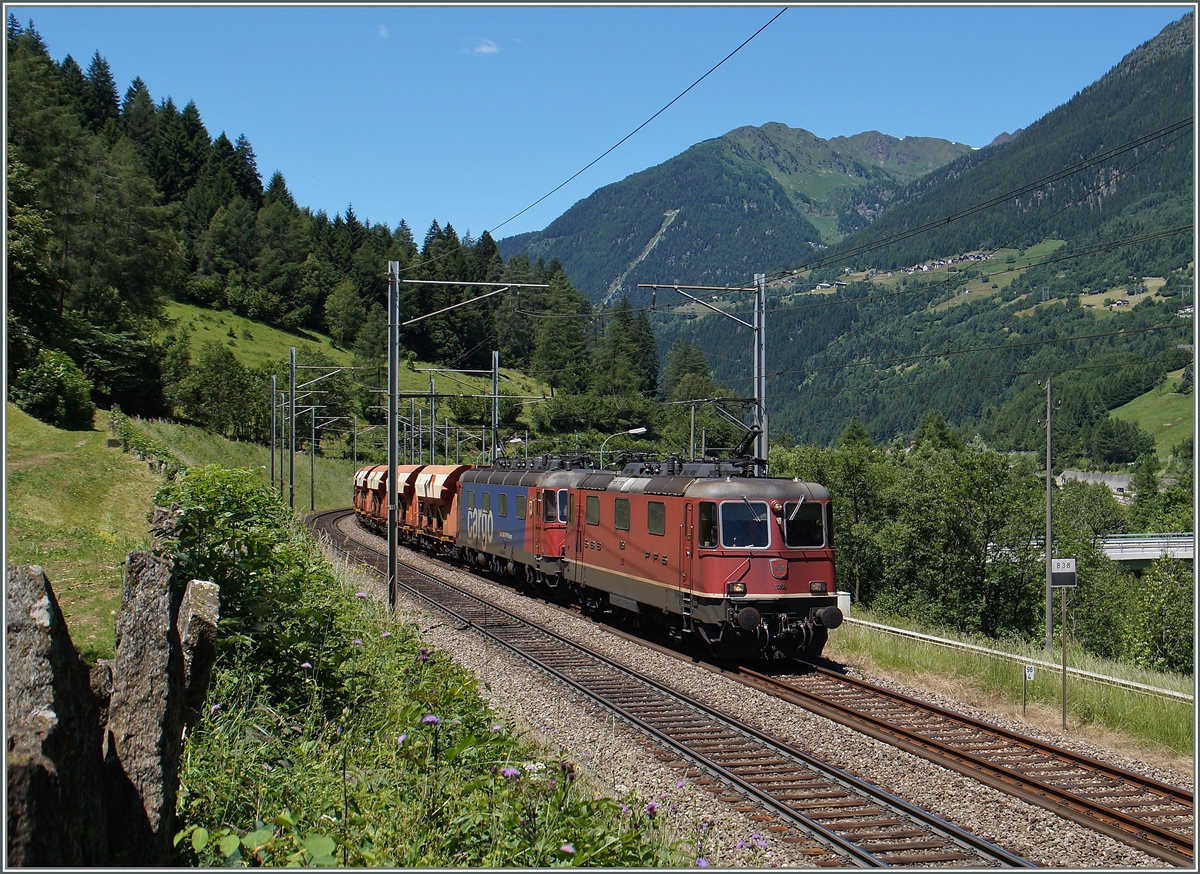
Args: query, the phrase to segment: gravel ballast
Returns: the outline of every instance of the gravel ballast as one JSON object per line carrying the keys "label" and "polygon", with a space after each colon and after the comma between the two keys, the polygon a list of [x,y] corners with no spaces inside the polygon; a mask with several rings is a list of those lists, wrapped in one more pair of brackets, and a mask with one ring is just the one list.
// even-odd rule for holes
{"label": "gravel ballast", "polygon": [[[695,665],[625,639],[590,620],[403,549],[402,560],[540,624],[550,624],[561,634],[776,736],[805,751],[853,773],[1008,850],[1043,866],[1062,868],[1127,867],[1167,867],[1163,861],[958,774]],[[679,838],[703,842],[700,852],[712,866],[812,867],[812,843],[784,841],[785,833],[770,831],[771,822],[741,813],[659,760],[640,734],[516,656],[469,629],[463,630],[402,593],[397,609],[424,617],[417,620],[431,642],[480,678],[480,691],[495,709],[509,714],[514,723],[545,742],[552,756],[568,756],[599,789],[633,806],[655,801]],[[1149,766],[1074,739],[1044,739],[1172,784],[1190,788],[1190,777]],[[1001,720],[959,702],[905,688],[893,682],[867,677],[869,681],[999,724]],[[385,540],[361,531],[350,516],[341,523],[345,535],[384,550]],[[369,584],[379,597],[386,598],[384,583],[373,577]],[[1006,726],[1027,733],[1029,725]]]}

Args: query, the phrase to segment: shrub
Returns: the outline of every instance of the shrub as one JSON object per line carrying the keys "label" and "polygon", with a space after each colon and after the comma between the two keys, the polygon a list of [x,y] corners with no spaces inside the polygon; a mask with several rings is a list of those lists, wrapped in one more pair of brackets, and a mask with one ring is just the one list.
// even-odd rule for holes
{"label": "shrub", "polygon": [[11,392],[13,401],[21,410],[45,423],[68,430],[91,430],[95,408],[91,396],[92,384],[71,358],[64,353],[53,350],[43,349],[38,352],[36,366],[19,373]]}

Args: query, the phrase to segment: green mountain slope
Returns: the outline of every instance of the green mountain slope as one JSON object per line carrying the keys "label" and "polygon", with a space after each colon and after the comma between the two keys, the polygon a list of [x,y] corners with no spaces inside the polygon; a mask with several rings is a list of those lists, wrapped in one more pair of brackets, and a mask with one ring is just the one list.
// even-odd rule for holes
{"label": "green mountain slope", "polygon": [[505,258],[525,251],[531,258],[560,259],[573,283],[598,304],[625,295],[636,301],[649,296],[636,290],[638,282],[679,282],[715,285],[743,283],[755,272],[778,269],[809,259],[822,247],[872,220],[905,184],[925,172],[970,151],[970,147],[929,138],[898,139],[873,132],[825,141],[806,131],[772,123],[759,128],[744,127],[698,144],[672,159],[603,188],[576,204],[542,232],[508,237],[497,244]]}
{"label": "green mountain slope", "polygon": [[[822,267],[775,275],[768,323],[768,391],[773,430],[822,444],[835,440],[851,417],[858,417],[876,440],[910,435],[921,415],[934,408],[967,435],[978,432],[995,448],[1037,448],[1037,380],[1052,376],[1068,398],[1076,391],[1075,452],[1085,460],[1114,442],[1097,436],[1107,412],[1150,389],[1191,360],[1191,317],[1179,318],[1194,292],[1191,220],[1194,187],[1191,124],[1194,68],[1190,14],[1132,53],[1107,75],[1009,141],[965,155],[909,184],[876,222],[796,267]],[[658,317],[660,350],[682,337],[708,350],[715,375],[741,394],[750,393],[749,332],[720,317],[684,311]],[[929,225],[933,228],[887,246],[873,247],[882,239]],[[1039,185],[1030,184],[1086,162],[1085,169]],[[1104,300],[1128,299],[1132,306],[1109,308]],[[971,213],[992,198],[994,206]],[[1140,139],[1140,147],[1117,148]]]}

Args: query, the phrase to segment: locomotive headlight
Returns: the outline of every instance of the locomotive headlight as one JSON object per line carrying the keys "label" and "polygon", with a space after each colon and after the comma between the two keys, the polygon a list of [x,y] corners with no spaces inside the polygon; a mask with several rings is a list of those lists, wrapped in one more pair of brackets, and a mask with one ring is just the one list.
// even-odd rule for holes
{"label": "locomotive headlight", "polygon": [[726,588],[727,596],[744,596],[746,593],[746,584],[743,582],[735,582],[731,583],[728,583]]}
{"label": "locomotive headlight", "polygon": [[826,581],[810,581],[809,586],[810,593],[816,593],[823,594],[827,592],[827,585]]}

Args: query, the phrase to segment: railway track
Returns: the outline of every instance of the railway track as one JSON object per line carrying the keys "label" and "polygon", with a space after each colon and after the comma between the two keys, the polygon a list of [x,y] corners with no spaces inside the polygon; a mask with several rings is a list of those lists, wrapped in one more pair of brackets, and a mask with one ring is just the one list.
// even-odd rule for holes
{"label": "railway track", "polygon": [[924,702],[813,665],[808,672],[785,681],[743,668],[739,672],[742,681],[773,695],[937,763],[1125,843],[1176,866],[1193,867],[1193,793],[1103,763]]}
{"label": "railway track", "polygon": [[[681,768],[691,780],[746,813],[775,821],[766,828],[780,833],[784,841],[814,841],[813,862],[821,866],[988,867],[1032,867],[1031,863],[755,728],[563,638],[552,632],[415,568],[401,566],[397,583],[419,598],[516,653],[555,678],[636,727],[660,748],[659,759]],[[333,524],[346,510],[312,515],[308,523],[317,531],[332,532],[331,544],[352,559],[378,569],[383,557],[376,551],[339,533]]]}

